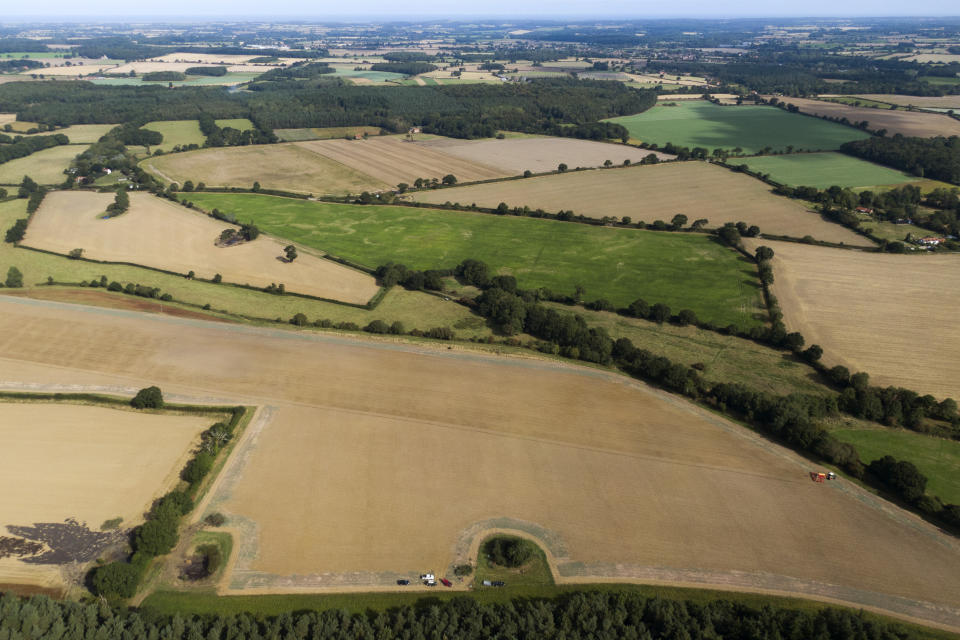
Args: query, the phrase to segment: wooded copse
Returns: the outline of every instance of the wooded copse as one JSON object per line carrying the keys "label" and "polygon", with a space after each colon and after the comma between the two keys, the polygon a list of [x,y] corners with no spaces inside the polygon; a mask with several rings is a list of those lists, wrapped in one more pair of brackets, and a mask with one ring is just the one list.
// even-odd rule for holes
{"label": "wooded copse", "polygon": [[13,143],[0,146],[0,164],[8,162],[12,160],[24,157],[45,149],[61,145],[65,145],[69,144],[69,140],[67,136],[63,134],[53,134],[55,135],[20,137],[14,138]]}
{"label": "wooded copse", "polygon": [[897,134],[891,137],[874,137],[845,143],[839,148],[842,152],[874,162],[897,168],[917,176],[939,180],[960,185],[960,136],[926,138],[908,137]]}

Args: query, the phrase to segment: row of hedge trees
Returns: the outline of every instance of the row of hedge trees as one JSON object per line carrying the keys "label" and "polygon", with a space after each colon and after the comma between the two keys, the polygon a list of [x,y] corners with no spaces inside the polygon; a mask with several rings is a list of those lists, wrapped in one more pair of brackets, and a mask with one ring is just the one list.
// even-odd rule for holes
{"label": "row of hedge trees", "polygon": [[101,604],[53,600],[43,595],[22,599],[10,594],[0,595],[0,637],[20,638],[28,628],[32,637],[99,638],[162,638],[166,640],[241,638],[248,640],[354,640],[360,638],[419,638],[576,640],[617,638],[637,640],[703,638],[750,640],[757,638],[789,638],[847,640],[912,640],[926,637],[920,632],[849,609],[825,608],[801,609],[765,605],[760,607],[719,599],[706,602],[649,598],[626,591],[578,591],[551,599],[519,598],[500,604],[482,604],[469,597],[402,606],[355,616],[343,610],[301,611],[273,616],[209,614],[167,616],[105,606]]}
{"label": "row of hedge trees", "polygon": [[[201,444],[181,472],[181,477],[188,485],[185,491],[174,490],[157,500],[147,515],[145,522],[131,532],[132,555],[127,559],[113,562],[96,567],[90,572],[89,581],[94,593],[109,598],[128,598],[133,596],[152,559],[171,552],[178,542],[180,519],[191,511],[201,483],[212,468],[217,455],[230,441],[238,424],[245,413],[245,407],[233,407],[228,422],[218,422],[201,434]],[[162,393],[157,387],[150,387],[140,391],[130,403],[137,408],[158,408],[163,406]]]}

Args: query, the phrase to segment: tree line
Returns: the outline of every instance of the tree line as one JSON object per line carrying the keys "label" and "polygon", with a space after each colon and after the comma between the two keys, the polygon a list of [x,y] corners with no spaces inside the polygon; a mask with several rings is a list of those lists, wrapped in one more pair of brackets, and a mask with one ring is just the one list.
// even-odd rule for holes
{"label": "tree line", "polygon": [[692,638],[722,638],[726,640],[753,640],[759,638],[791,638],[845,640],[909,640],[922,637],[911,629],[848,609],[828,608],[799,609],[767,605],[760,607],[720,599],[703,602],[650,598],[629,592],[578,591],[553,598],[517,598],[503,604],[481,604],[467,596],[441,601],[426,598],[414,606],[406,605],[379,612],[352,615],[342,610],[302,611],[265,617],[250,614],[160,615],[148,610],[116,609],[105,604],[53,600],[46,596],[21,597],[0,593],[0,637],[143,638],[229,640],[236,637],[248,640],[349,640],[383,638],[410,640],[441,638],[512,640],[688,640]]}
{"label": "tree line", "polygon": [[67,136],[63,134],[55,134],[53,135],[24,137],[20,136],[13,138],[13,142],[9,144],[0,145],[0,164],[16,159],[28,156],[42,150],[57,146],[70,144]]}
{"label": "tree line", "polygon": [[945,137],[941,136],[930,138],[908,137],[897,134],[890,138],[874,137],[845,143],[839,148],[842,152],[874,162],[893,167],[920,177],[935,179],[960,185],[960,137],[956,136]]}

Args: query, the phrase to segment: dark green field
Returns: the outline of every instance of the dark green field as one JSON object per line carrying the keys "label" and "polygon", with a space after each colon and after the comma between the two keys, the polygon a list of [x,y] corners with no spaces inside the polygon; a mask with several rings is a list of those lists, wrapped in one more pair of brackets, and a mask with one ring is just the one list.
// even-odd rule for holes
{"label": "dark green field", "polygon": [[584,287],[584,300],[604,298],[621,307],[640,297],[669,305],[674,312],[689,307],[702,319],[721,325],[751,326],[760,322],[754,317],[760,308],[759,288],[753,264],[704,234],[657,232],[609,228],[531,218],[389,206],[366,206],[323,203],[253,194],[192,193],[184,195],[203,209],[233,213],[242,221],[251,220],[268,233],[373,267],[392,261],[417,269],[450,269],[466,258],[483,260],[500,273],[516,275],[521,288],[545,287],[557,293],[572,294],[578,285]]}
{"label": "dark green field", "polygon": [[747,153],[756,153],[768,146],[773,150],[785,150],[789,145],[796,150],[835,150],[844,142],[866,138],[869,134],[850,127],[784,111],[776,107],[752,105],[730,106],[718,106],[702,100],[691,100],[672,106],[658,106],[636,115],[614,118],[609,121],[626,126],[633,139],[662,145],[668,142],[687,147],[721,148],[730,150],[738,147]]}

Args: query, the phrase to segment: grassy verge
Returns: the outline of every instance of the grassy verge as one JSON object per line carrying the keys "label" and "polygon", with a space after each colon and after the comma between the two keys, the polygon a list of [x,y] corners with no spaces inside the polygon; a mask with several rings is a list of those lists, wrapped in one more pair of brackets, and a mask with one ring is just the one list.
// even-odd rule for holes
{"label": "grassy verge", "polygon": [[704,235],[618,229],[532,218],[393,206],[367,206],[317,202],[252,194],[194,193],[185,196],[203,209],[227,212],[242,220],[250,220],[269,233],[373,267],[392,261],[417,269],[451,268],[468,257],[485,261],[498,273],[514,275],[523,289],[544,287],[559,293],[572,294],[577,286],[583,286],[585,299],[607,298],[616,306],[625,306],[638,297],[664,302],[676,310],[691,308],[700,318],[721,325],[755,326],[761,322],[753,316],[760,296],[754,266],[741,261],[740,256]]}

